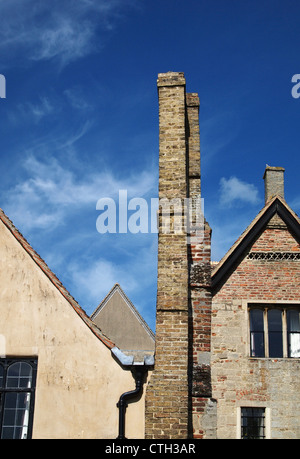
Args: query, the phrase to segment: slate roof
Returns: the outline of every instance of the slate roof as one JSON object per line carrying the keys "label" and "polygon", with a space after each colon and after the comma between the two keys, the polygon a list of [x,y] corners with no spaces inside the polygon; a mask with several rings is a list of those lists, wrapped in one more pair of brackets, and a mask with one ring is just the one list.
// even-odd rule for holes
{"label": "slate roof", "polygon": [[51,282],[68,302],[74,310],[98,339],[110,349],[114,348],[115,344],[107,337],[102,332],[80,306],[50,269],[42,258],[37,253],[14,225],[10,219],[6,215],[2,209],[0,209],[0,219],[6,227],[43,272]]}

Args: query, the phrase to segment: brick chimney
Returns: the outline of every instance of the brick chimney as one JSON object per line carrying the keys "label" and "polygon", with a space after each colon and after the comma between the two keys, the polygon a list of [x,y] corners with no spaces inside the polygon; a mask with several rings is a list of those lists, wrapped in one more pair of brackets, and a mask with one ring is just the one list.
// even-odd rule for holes
{"label": "brick chimney", "polygon": [[284,199],[284,173],[285,169],[281,167],[272,167],[267,165],[264,174],[263,178],[265,183],[265,204],[273,198],[273,197],[278,195]]}
{"label": "brick chimney", "polygon": [[[165,233],[162,229],[162,208],[159,209],[158,266],[156,320],[156,335],[155,368],[147,388],[146,399],[146,409],[145,434],[147,439],[164,438],[188,438],[188,278],[188,268],[186,234]],[[186,129],[185,81],[184,73],[169,72],[158,75],[157,81],[159,105],[159,198],[178,199],[182,202],[187,196],[187,165],[186,156],[187,150]],[[171,221],[170,226],[174,223],[175,214],[170,216]]]}
{"label": "brick chimney", "polygon": [[[145,438],[150,439],[185,439],[193,436],[193,421],[202,415],[206,399],[211,396],[210,385],[210,324],[211,304],[210,281],[210,228],[206,223],[203,229],[203,238],[191,243],[190,233],[164,233],[163,213],[160,207],[159,214],[158,261],[155,367],[147,387],[145,409]],[[159,123],[159,198],[175,199],[183,203],[186,198],[195,198],[200,195],[200,146],[199,123],[199,96],[195,93],[186,94],[186,84],[184,74],[180,72],[170,72],[158,75]],[[170,215],[172,229],[178,215],[175,210]],[[197,425],[194,436],[199,438],[201,429]],[[194,227],[189,231],[196,231]]]}

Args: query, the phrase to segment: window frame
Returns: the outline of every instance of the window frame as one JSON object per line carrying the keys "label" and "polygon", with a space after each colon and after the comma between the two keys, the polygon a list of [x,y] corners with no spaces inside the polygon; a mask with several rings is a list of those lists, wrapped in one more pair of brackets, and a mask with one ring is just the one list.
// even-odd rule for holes
{"label": "window frame", "polygon": [[[285,358],[286,359],[299,359],[300,355],[295,357],[291,356],[289,346],[290,340],[290,336],[293,332],[288,331],[288,311],[296,310],[300,313],[300,303],[279,302],[277,303],[271,302],[247,302],[248,324],[248,328],[249,338],[248,342],[249,356],[256,359],[260,358],[279,359]],[[282,356],[270,356],[269,341],[269,336],[271,332],[269,334],[268,319],[268,311],[275,310],[281,311],[281,320],[282,342]],[[264,328],[263,332],[264,338],[264,356],[257,356],[253,355],[252,340],[252,334],[256,332],[251,330],[251,310],[255,309],[263,311],[263,320]]]}
{"label": "window frame", "polygon": [[[243,439],[267,439],[268,437],[267,424],[267,414],[266,409],[265,407],[257,406],[241,406],[240,409],[240,438]],[[262,420],[262,424],[257,428],[262,429],[262,435],[255,436],[254,438],[250,437],[246,438],[245,434],[246,426],[247,428],[246,423],[243,422],[247,419],[258,419]],[[262,412],[260,416],[249,415],[243,414],[243,410],[246,410],[254,412],[254,410]]]}
{"label": "window frame", "polygon": [[[36,379],[37,375],[37,358],[28,358],[26,357],[14,358],[0,358],[0,365],[3,369],[2,385],[0,385],[0,439],[3,439],[3,433],[2,431],[4,418],[5,408],[5,401],[7,394],[13,394],[11,393],[22,394],[30,394],[30,398],[28,416],[29,414],[26,439],[32,439],[33,420],[35,400]],[[8,375],[8,372],[11,366],[17,363],[25,363],[30,365],[32,370],[31,377],[31,383],[30,387],[6,387],[6,383]]]}

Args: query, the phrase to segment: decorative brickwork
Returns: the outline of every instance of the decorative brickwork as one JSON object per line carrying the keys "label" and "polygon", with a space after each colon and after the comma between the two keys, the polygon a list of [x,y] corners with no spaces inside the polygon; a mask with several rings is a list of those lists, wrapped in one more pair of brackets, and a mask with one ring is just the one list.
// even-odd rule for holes
{"label": "decorative brickwork", "polygon": [[275,252],[267,251],[265,252],[250,252],[247,257],[248,259],[257,260],[265,260],[270,261],[291,260],[296,261],[300,260],[300,253],[298,252]]}

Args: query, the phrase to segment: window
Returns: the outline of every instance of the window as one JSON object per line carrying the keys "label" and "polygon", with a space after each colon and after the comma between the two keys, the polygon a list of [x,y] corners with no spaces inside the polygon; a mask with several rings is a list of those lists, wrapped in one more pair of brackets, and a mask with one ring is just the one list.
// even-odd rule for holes
{"label": "window", "polygon": [[265,408],[241,407],[241,439],[265,439]]}
{"label": "window", "polygon": [[288,310],[287,313],[287,322],[288,344],[288,357],[300,357],[300,310]]}
{"label": "window", "polygon": [[251,357],[265,357],[264,336],[264,313],[263,309],[250,309],[250,331],[251,353]]}
{"label": "window", "polygon": [[269,357],[283,357],[283,351],[282,328],[282,311],[277,309],[271,309],[267,311],[268,335],[268,341]]}
{"label": "window", "polygon": [[37,361],[29,359],[0,359],[0,439],[26,439],[31,438],[33,418],[34,398],[36,377]]}
{"label": "window", "polygon": [[284,357],[295,358],[300,358],[300,308],[291,307],[284,305],[280,306],[276,305],[258,305],[257,304],[249,306],[250,323],[250,357],[261,357],[280,358]]}

